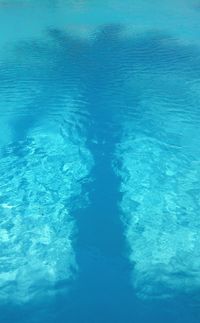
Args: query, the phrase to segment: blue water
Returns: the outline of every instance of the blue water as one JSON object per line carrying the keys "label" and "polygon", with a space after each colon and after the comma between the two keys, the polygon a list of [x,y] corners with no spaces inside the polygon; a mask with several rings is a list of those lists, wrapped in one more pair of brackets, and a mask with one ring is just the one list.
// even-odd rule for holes
{"label": "blue water", "polygon": [[155,0],[111,0],[105,1],[91,0],[0,0],[0,323],[55,323],[147,323],[196,323],[200,321],[200,131],[200,8],[198,0],[166,0],[162,2]]}

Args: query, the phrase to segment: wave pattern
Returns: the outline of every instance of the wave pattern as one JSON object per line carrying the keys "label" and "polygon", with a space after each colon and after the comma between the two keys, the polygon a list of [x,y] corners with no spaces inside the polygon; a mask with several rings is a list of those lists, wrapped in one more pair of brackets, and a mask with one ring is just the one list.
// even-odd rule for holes
{"label": "wave pattern", "polygon": [[1,86],[0,93],[0,113],[1,117],[0,126],[0,303],[5,302],[23,303],[45,299],[68,286],[69,280],[73,278],[77,270],[76,257],[73,244],[76,225],[72,214],[76,208],[81,207],[87,202],[82,187],[83,183],[89,175],[93,162],[91,155],[87,147],[83,123],[88,117],[81,108],[85,104],[81,100],[81,95],[74,85],[68,72],[69,64],[56,41],[51,46],[46,42],[28,40],[24,42],[17,42],[8,53],[7,57],[1,62],[0,71]]}
{"label": "wave pattern", "polygon": [[144,76],[143,89],[137,109],[137,113],[124,122],[124,132],[121,142],[117,147],[117,156],[122,165],[119,173],[122,179],[121,188],[123,196],[120,206],[123,214],[122,218],[126,228],[126,235],[130,252],[130,260],[133,265],[133,283],[139,297],[144,298],[166,298],[182,294],[194,293],[200,289],[200,240],[199,236],[200,222],[199,212],[200,206],[200,186],[199,182],[200,174],[200,152],[198,146],[200,138],[198,109],[199,95],[197,89],[199,83],[197,79],[192,82],[183,78],[178,83],[178,76],[170,72],[166,78],[161,74],[156,76],[148,75],[152,80],[147,89]]}
{"label": "wave pattern", "polygon": [[74,140],[63,131],[50,132],[44,129],[32,130],[24,140],[9,144],[1,148],[0,175],[1,190],[0,198],[0,301],[26,302],[33,298],[39,299],[42,295],[52,295],[57,283],[71,279],[77,268],[73,246],[74,221],[70,214],[74,202],[73,199],[81,193],[82,180],[87,176],[92,163],[90,155],[84,144],[84,138]]}
{"label": "wave pattern", "polygon": [[[170,37],[155,32],[129,37],[120,25],[103,26],[89,41],[73,37],[68,33],[55,29],[48,29],[48,40],[43,42],[32,41],[19,44],[15,51],[16,59],[13,63],[8,61],[2,71],[3,92],[6,97],[1,102],[8,112],[0,111],[11,132],[6,137],[11,144],[3,139],[2,143],[0,173],[1,179],[1,252],[0,256],[1,270],[1,299],[26,300],[39,293],[51,293],[51,286],[60,281],[69,279],[76,267],[75,256],[72,244],[73,220],[70,215],[72,205],[79,202],[73,199],[81,194],[81,182],[89,173],[92,163],[91,156],[87,149],[81,125],[91,136],[87,142],[98,143],[106,166],[110,161],[109,157],[117,145],[117,158],[122,166],[120,171],[123,196],[121,204],[130,250],[130,259],[133,266],[133,281],[140,297],[168,297],[180,291],[189,292],[200,287],[199,262],[199,239],[197,234],[200,226],[198,218],[199,202],[199,166],[200,154],[198,143],[200,139],[198,109],[199,103],[199,51],[188,46],[183,46]],[[77,98],[69,102],[67,94]]]}
{"label": "wave pattern", "polygon": [[0,302],[26,303],[32,300],[39,301],[66,288],[77,271],[76,257],[73,244],[76,225],[72,214],[76,208],[82,207],[88,201],[83,191],[83,184],[89,175],[93,162],[92,156],[87,147],[84,127],[84,123],[88,121],[88,114],[81,108],[85,106],[80,92],[73,83],[68,72],[70,65],[66,61],[65,52],[62,57],[61,49],[55,41],[51,47],[48,43],[28,41],[18,44],[8,53],[8,57],[1,62],[0,116],[1,114],[0,128]]}

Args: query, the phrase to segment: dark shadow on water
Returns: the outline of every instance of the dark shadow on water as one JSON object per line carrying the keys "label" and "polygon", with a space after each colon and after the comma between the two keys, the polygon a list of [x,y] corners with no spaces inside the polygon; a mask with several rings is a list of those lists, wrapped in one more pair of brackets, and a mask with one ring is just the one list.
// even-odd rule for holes
{"label": "dark shadow on water", "polygon": [[[116,42],[114,34],[119,31],[113,27],[110,36],[105,32],[105,39],[98,39],[93,45],[86,48],[77,62],[82,67],[77,70],[81,82],[85,100],[85,107],[88,111],[89,117],[86,126],[87,146],[92,153],[94,160],[94,165],[91,176],[93,180],[85,185],[84,189],[89,193],[89,207],[75,212],[78,230],[77,241],[75,246],[80,273],[70,295],[71,311],[70,322],[79,322],[82,317],[82,322],[114,322],[131,321],[130,314],[132,310],[134,296],[130,283],[130,266],[125,256],[125,240],[118,210],[118,202],[121,198],[119,191],[119,180],[116,176],[112,167],[115,146],[120,136],[120,129],[114,118],[117,106],[120,102],[120,95],[118,95],[118,85],[114,91],[115,78],[120,71],[120,66],[116,64],[114,55]],[[77,299],[79,311],[76,313]],[[108,49],[108,41],[110,44]]]}
{"label": "dark shadow on water", "polygon": [[[84,134],[87,138],[87,146],[94,157],[94,165],[91,176],[93,180],[83,185],[83,190],[88,193],[89,203],[87,207],[78,210],[74,208],[73,214],[76,219],[78,231],[75,247],[79,269],[79,275],[66,296],[57,298],[53,304],[32,310],[29,308],[18,311],[4,308],[5,315],[1,323],[13,322],[13,317],[15,323],[35,322],[84,323],[144,323],[148,322],[157,323],[165,322],[180,323],[196,323],[195,319],[191,322],[187,315],[181,307],[177,308],[174,302],[141,302],[137,300],[131,285],[131,268],[128,260],[123,227],[119,214],[118,203],[121,199],[119,191],[119,181],[114,172],[112,165],[116,145],[120,140],[124,119],[128,110],[133,113],[132,122],[134,122],[134,112],[142,113],[139,109],[140,95],[137,84],[131,88],[132,92],[128,92],[125,83],[130,71],[135,75],[153,70],[157,72],[174,71],[187,74],[189,78],[195,78],[199,76],[199,69],[188,69],[188,64],[196,65],[199,60],[196,50],[187,46],[183,47],[166,35],[149,34],[138,37],[123,37],[123,27],[115,25],[101,27],[90,40],[81,40],[59,30],[51,30],[47,33],[51,41],[43,44],[25,44],[21,45],[22,56],[30,59],[30,73],[34,73],[35,77],[42,75],[45,80],[43,90],[50,95],[46,100],[45,92],[27,108],[32,110],[32,117],[18,117],[13,126],[15,130],[15,137],[22,140],[40,119],[45,119],[51,106],[61,105],[63,109],[61,92],[76,93],[75,88],[79,90],[81,101],[77,102],[80,113],[87,112],[88,117],[83,120]],[[35,57],[40,56],[45,63],[38,73]],[[41,110],[38,116],[38,104]],[[191,57],[195,59],[191,64]]]}

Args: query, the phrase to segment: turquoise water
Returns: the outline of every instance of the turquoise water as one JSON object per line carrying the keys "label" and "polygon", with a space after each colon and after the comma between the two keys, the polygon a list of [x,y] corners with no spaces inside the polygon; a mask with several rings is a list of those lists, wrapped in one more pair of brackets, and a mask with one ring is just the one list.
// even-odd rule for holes
{"label": "turquoise water", "polygon": [[147,0],[108,1],[72,0],[23,0],[0,0],[0,206],[0,322],[41,323],[45,322],[94,323],[146,323],[197,323],[200,319],[200,147],[200,40],[200,2],[184,0],[167,1]]}

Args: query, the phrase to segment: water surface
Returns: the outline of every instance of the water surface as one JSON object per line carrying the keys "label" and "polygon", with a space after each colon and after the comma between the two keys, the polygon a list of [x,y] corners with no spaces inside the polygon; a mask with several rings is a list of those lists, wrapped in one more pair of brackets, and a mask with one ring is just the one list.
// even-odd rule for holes
{"label": "water surface", "polygon": [[200,259],[199,217],[200,175],[200,116],[199,112],[200,86],[199,1],[140,1],[136,0],[123,3],[116,1],[35,1],[29,0],[9,1],[5,0],[0,3],[0,137],[0,322],[68,322],[73,323],[127,322],[154,322],[195,323],[199,321]]}

